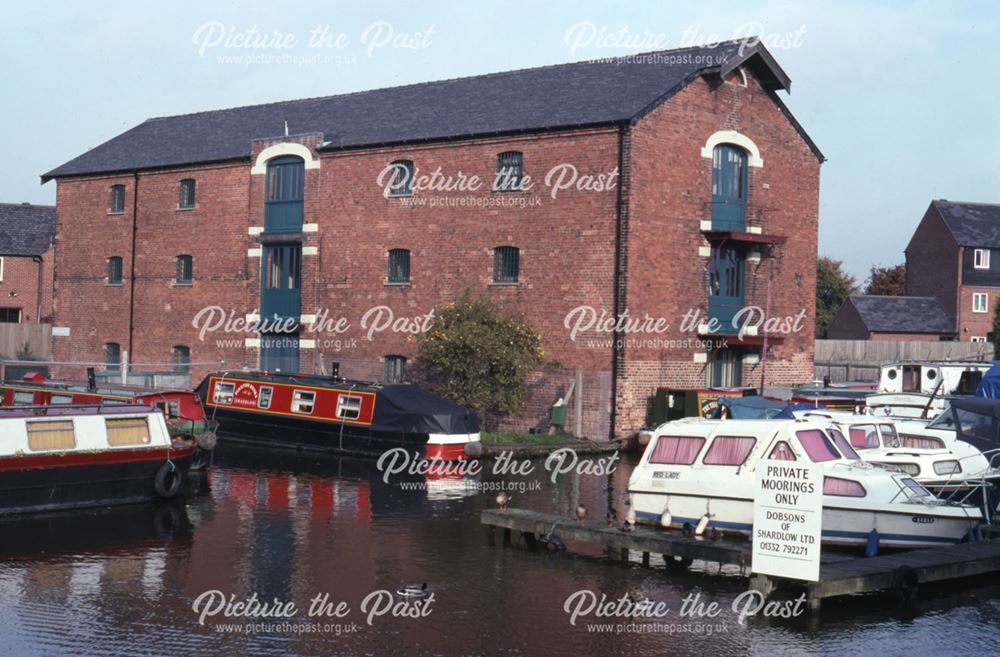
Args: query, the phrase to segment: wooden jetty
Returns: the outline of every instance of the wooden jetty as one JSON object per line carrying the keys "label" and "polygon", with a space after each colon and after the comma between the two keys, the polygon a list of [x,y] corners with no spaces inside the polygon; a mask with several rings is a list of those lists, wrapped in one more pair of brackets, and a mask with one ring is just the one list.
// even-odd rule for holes
{"label": "wooden jetty", "polygon": [[[919,549],[867,558],[833,551],[824,551],[820,569],[820,580],[814,583],[757,575],[750,577],[750,588],[766,595],[788,588],[805,589],[810,607],[817,609],[823,599],[845,595],[891,591],[911,595],[919,584],[945,581],[1000,572],[1000,540],[993,542],[964,543],[928,549]],[[663,555],[669,565],[676,563],[687,565],[695,559],[739,566],[747,574],[752,573],[752,547],[748,540],[724,538],[716,540],[684,535],[680,532],[639,526],[629,532],[553,514],[511,508],[483,510],[480,522],[492,530],[503,529],[505,545],[510,543],[512,532],[517,532],[528,545],[536,545],[540,539],[556,535],[561,542],[599,545],[616,551],[623,562],[630,561],[630,552],[640,552],[643,565],[649,565],[651,553]]]}

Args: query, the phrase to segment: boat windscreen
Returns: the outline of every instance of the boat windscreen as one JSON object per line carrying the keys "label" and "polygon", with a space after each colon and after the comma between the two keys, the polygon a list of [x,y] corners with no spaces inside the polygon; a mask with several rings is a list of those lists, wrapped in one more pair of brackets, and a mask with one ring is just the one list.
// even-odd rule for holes
{"label": "boat windscreen", "polygon": [[809,457],[811,461],[819,463],[834,460],[838,460],[842,458],[831,443],[825,434],[818,429],[796,431],[796,436]]}
{"label": "boat windscreen", "polygon": [[829,428],[828,432],[834,443],[837,448],[844,457],[851,460],[860,460],[860,457],[857,453],[851,446],[849,442],[843,434],[837,429]]}
{"label": "boat windscreen", "polygon": [[920,484],[911,478],[905,478],[900,481],[905,485],[909,492],[918,497],[931,497],[932,495],[929,491]]}
{"label": "boat windscreen", "polygon": [[933,428],[951,430],[955,430],[955,425],[954,414],[950,408],[940,414],[927,424],[927,428]]}

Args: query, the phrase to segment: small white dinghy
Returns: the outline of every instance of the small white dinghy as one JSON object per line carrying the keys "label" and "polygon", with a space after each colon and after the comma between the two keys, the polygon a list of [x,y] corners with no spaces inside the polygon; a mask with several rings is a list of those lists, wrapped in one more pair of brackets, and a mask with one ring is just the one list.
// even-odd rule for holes
{"label": "small white dinghy", "polygon": [[901,548],[928,547],[959,542],[984,520],[981,512],[976,506],[944,502],[933,495],[910,475],[889,472],[865,462],[845,458],[841,450],[851,450],[842,434],[826,432],[826,423],[804,420],[718,420],[687,418],[660,425],[629,480],[629,492],[637,520],[679,527],[705,525],[726,531],[751,534],[754,510],[755,471],[763,460],[803,461],[821,464],[824,472],[823,543],[845,545],[866,545],[872,530],[876,530],[882,547]]}

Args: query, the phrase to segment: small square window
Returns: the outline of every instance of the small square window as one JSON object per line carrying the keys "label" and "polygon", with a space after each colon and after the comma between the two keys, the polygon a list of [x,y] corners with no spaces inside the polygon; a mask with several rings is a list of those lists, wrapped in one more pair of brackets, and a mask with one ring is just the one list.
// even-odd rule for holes
{"label": "small square window", "polygon": [[185,179],[180,181],[179,186],[179,194],[178,209],[193,209],[195,205],[196,182],[192,179]]}
{"label": "small square window", "polygon": [[974,269],[983,269],[987,270],[990,269],[990,249],[974,249]]}
{"label": "small square window", "polygon": [[413,193],[414,163],[410,160],[397,160],[390,163],[389,182],[389,196],[407,196]]}
{"label": "small square window", "polygon": [[114,185],[110,188],[109,209],[109,213],[123,213],[125,209],[125,186],[120,184],[118,185]]}
{"label": "small square window", "polygon": [[509,151],[498,154],[496,164],[496,175],[494,183],[494,190],[499,191],[521,191],[523,178],[523,154],[518,151]]}
{"label": "small square window", "polygon": [[398,355],[388,355],[384,357],[384,381],[387,383],[404,383],[406,375],[406,365],[407,361],[406,357]]}
{"label": "small square window", "polygon": [[293,394],[292,408],[292,412],[303,414],[312,414],[314,408],[315,396],[315,392],[311,391],[295,390]]}
{"label": "small square window", "polygon": [[494,249],[494,256],[493,279],[493,283],[517,283],[519,279],[519,250],[517,247],[503,246]]}
{"label": "small square window", "polygon": [[985,293],[973,293],[973,304],[972,311],[975,313],[984,313],[988,312],[988,295]]}
{"label": "small square window", "polygon": [[405,284],[410,282],[410,251],[406,249],[391,249],[388,254],[388,263],[387,282],[391,284]]}
{"label": "small square window", "polygon": [[973,343],[986,343],[988,339],[984,336],[972,336],[969,340]]}
{"label": "small square window", "polygon": [[269,386],[261,386],[258,401],[258,408],[266,410],[270,408],[273,392],[273,387]]}
{"label": "small square window", "polygon": [[214,403],[226,405],[232,404],[235,390],[235,383],[218,381],[215,385],[213,396]]}
{"label": "small square window", "polygon": [[107,266],[107,285],[121,285],[123,282],[123,262],[121,257],[117,256],[108,257]]}
{"label": "small square window", "polygon": [[189,255],[180,255],[176,257],[176,270],[175,285],[191,285],[193,278],[193,258]]}
{"label": "small square window", "polygon": [[359,418],[361,409],[362,397],[354,395],[340,394],[338,398],[336,413],[337,418],[349,420],[355,420]]}

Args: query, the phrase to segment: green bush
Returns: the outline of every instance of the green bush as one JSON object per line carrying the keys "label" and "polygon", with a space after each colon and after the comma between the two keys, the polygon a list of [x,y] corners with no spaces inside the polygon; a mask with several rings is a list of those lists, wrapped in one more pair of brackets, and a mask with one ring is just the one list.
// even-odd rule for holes
{"label": "green bush", "polygon": [[418,337],[418,352],[414,370],[414,380],[441,397],[476,410],[485,429],[495,427],[502,416],[519,412],[528,394],[528,375],[545,364],[540,336],[524,317],[501,306],[486,296],[473,297],[467,293],[437,313],[431,329]]}

